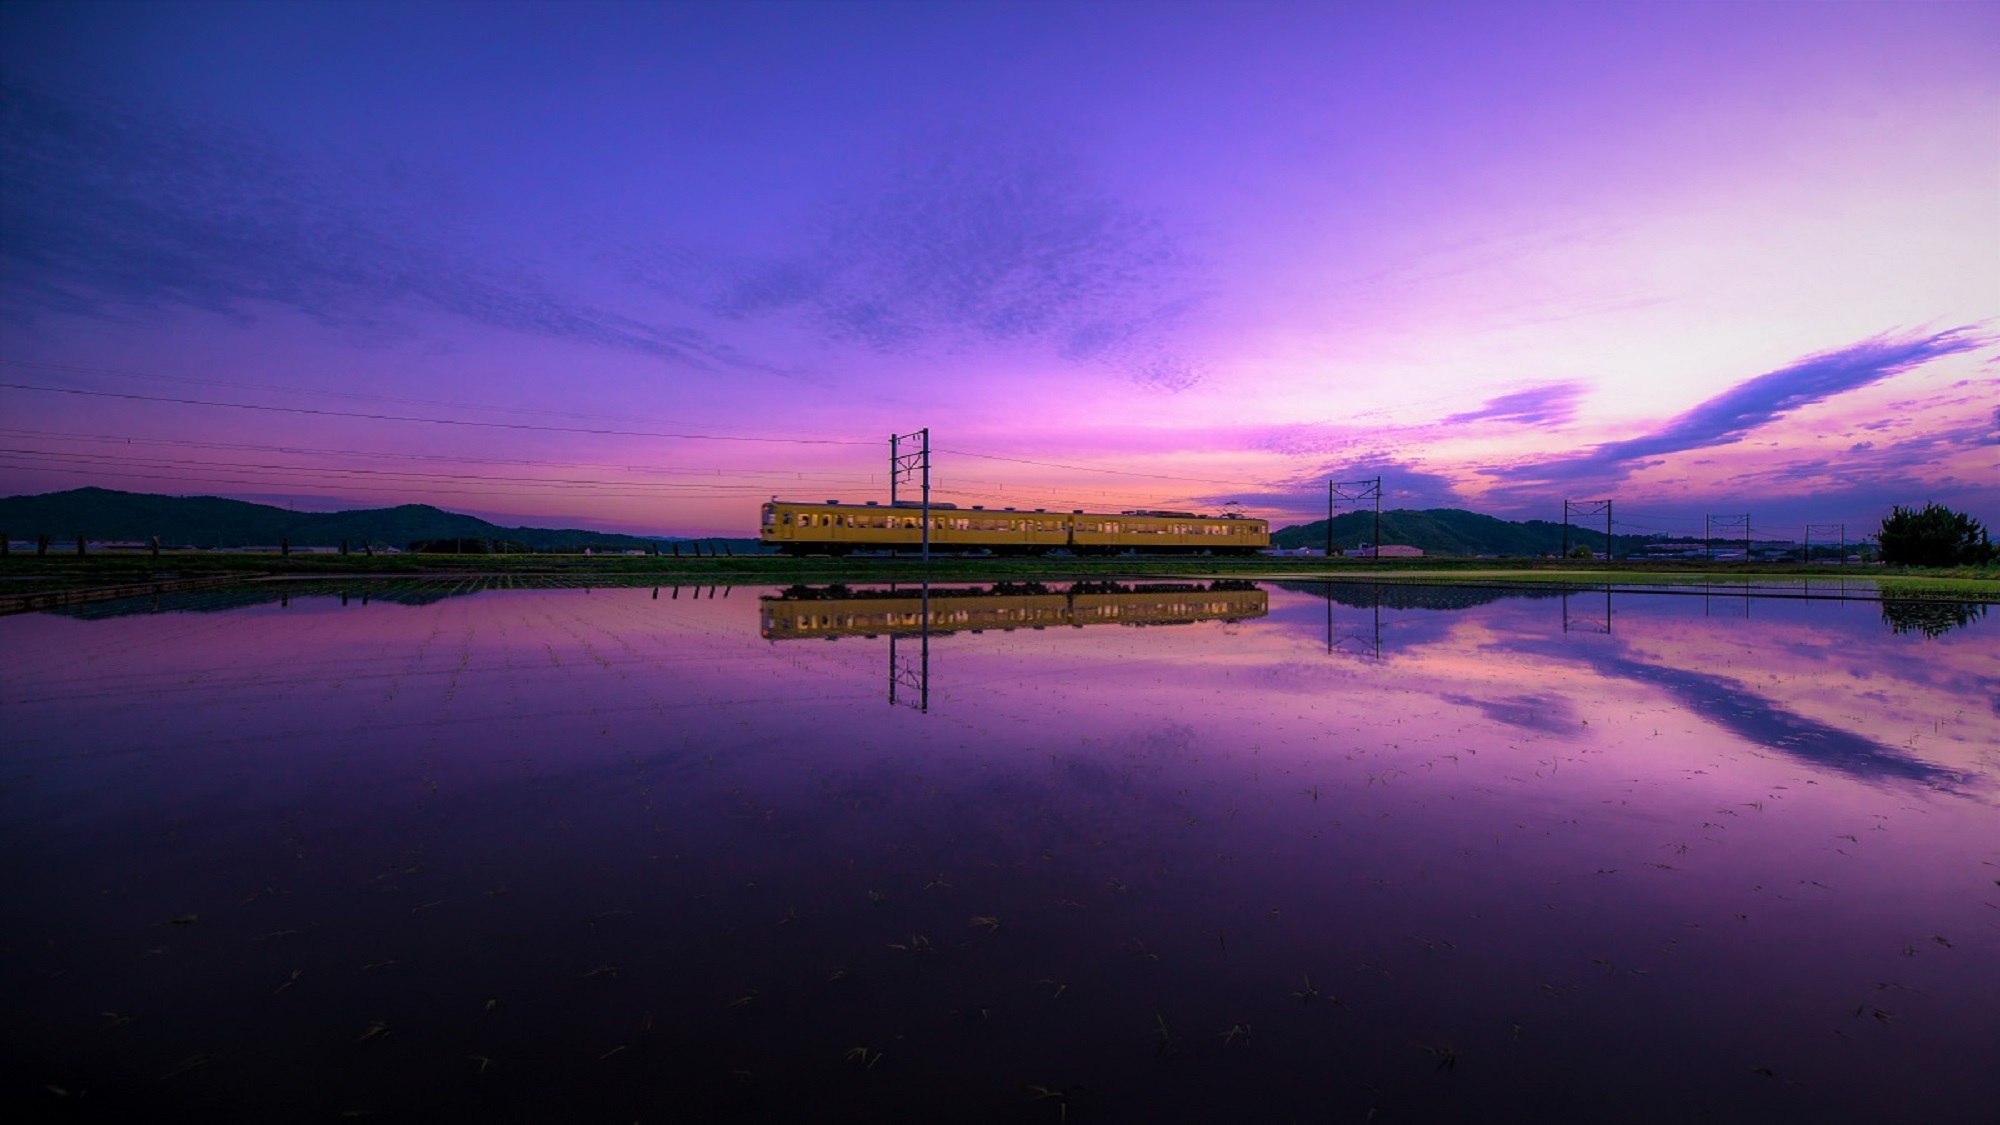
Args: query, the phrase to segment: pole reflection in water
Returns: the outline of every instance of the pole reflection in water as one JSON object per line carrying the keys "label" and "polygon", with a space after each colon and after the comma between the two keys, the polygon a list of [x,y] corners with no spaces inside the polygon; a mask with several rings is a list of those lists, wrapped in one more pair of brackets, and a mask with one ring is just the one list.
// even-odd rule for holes
{"label": "pole reflection in water", "polygon": [[1572,590],[1567,587],[1563,589],[1561,600],[1562,606],[1562,632],[1567,633],[1574,631],[1585,631],[1608,635],[1612,633],[1613,612],[1612,605],[1612,586],[1608,582],[1603,585],[1603,612],[1601,620],[1595,616],[1581,617],[1571,610]]}
{"label": "pole reflection in water", "polygon": [[1360,629],[1349,627],[1336,635],[1334,606],[1336,601],[1329,583],[1326,599],[1326,651],[1332,656],[1337,650],[1379,661],[1382,655],[1381,590],[1379,586],[1370,584],[1367,601],[1372,617],[1366,628]]}
{"label": "pole reflection in water", "polygon": [[916,699],[905,698],[902,703],[924,713],[928,713],[930,638],[930,593],[929,582],[921,583],[919,619],[919,653],[915,661],[899,661],[897,648],[900,637],[899,633],[891,633],[889,639],[889,704],[894,707],[898,702],[898,685],[916,690]]}

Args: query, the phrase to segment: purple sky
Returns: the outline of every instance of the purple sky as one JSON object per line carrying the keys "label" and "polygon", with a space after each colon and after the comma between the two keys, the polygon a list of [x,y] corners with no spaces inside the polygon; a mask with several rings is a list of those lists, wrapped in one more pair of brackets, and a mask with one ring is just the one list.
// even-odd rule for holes
{"label": "purple sky", "polygon": [[938,500],[1029,507],[1215,506],[1232,500],[1282,523],[1323,516],[1327,480],[1383,476],[1386,507],[1466,507],[1511,517],[1561,518],[1563,499],[1615,498],[1623,531],[1699,532],[1704,513],[1751,513],[1758,536],[1797,537],[1808,520],[1870,529],[1891,504],[1940,500],[2000,524],[2000,3],[1458,4],[1228,3],[176,4],[0,5],[0,494],[102,486],[276,500],[316,509],[426,502],[511,523],[582,524],[648,533],[749,533],[759,500],[885,497],[888,433],[931,427]]}

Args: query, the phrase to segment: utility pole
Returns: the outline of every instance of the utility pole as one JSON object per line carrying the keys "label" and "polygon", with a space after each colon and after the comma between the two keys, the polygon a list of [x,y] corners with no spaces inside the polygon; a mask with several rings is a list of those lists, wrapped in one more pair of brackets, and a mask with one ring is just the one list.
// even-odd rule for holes
{"label": "utility pole", "polygon": [[1845,557],[1845,524],[1809,524],[1805,526],[1805,563],[1811,564],[1811,548],[1815,529],[1824,532],[1831,531],[1837,534],[1839,542],[1836,559],[1837,565],[1844,565]]}
{"label": "utility pole", "polygon": [[1381,477],[1345,482],[1329,481],[1328,502],[1327,543],[1326,553],[1330,558],[1333,553],[1333,536],[1332,525],[1336,500],[1358,504],[1372,499],[1374,507],[1374,529],[1370,556],[1379,558],[1381,505]]}
{"label": "utility pole", "polygon": [[[920,477],[922,522],[921,527],[922,560],[927,564],[930,560],[929,547],[931,518],[930,513],[930,448],[928,427],[909,434],[891,434],[891,511],[897,507],[897,485],[903,479]],[[900,452],[904,442],[916,445],[916,451],[908,453]]]}
{"label": "utility pole", "polygon": [[1572,514],[1582,516],[1602,513],[1605,519],[1605,556],[1608,562],[1612,557],[1611,537],[1613,501],[1609,499],[1602,500],[1578,501],[1564,500],[1563,536],[1563,557],[1567,557],[1569,553],[1568,545],[1570,521]]}
{"label": "utility pole", "polygon": [[1719,528],[1725,530],[1738,527],[1743,529],[1744,559],[1748,561],[1751,539],[1751,516],[1748,512],[1738,515],[1705,515],[1704,547],[1706,560],[1713,561],[1713,531]]}

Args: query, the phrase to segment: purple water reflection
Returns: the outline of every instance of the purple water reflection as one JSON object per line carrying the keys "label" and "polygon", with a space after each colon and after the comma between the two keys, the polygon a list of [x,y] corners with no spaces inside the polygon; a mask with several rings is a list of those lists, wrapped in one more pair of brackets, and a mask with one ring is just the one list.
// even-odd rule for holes
{"label": "purple water reflection", "polygon": [[[1353,1120],[1988,1120],[2000,1087],[1986,1060],[2000,1033],[2000,719],[1994,622],[1897,633],[1875,603],[1577,594],[1298,585],[1159,593],[1031,591],[1019,603],[932,595],[957,625],[924,638],[872,617],[849,633],[767,641],[779,591],[516,590],[290,594],[285,603],[205,594],[132,616],[122,606],[0,620],[8,653],[4,790],[12,1099],[94,1120],[179,1109],[217,1119],[307,1119],[363,1110],[392,1119]],[[926,676],[929,712],[887,703],[896,673]]]}

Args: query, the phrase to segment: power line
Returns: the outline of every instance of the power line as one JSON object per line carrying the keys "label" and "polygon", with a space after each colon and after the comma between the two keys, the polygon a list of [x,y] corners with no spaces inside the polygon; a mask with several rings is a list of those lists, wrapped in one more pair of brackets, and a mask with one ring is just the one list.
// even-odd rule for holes
{"label": "power line", "polygon": [[[194,439],[127,436],[46,430],[0,428],[0,437],[70,440],[120,445],[152,445],[251,452],[332,456],[415,461],[435,463],[619,471],[664,475],[682,474],[709,477],[764,477],[817,484],[867,486],[880,484],[880,474],[778,469],[757,469],[575,462],[528,458],[497,458],[455,454],[409,453],[293,445],[206,441]],[[1005,490],[1018,486],[1012,482],[954,475],[950,479],[955,483],[985,485]],[[1116,494],[1099,490],[1070,490],[1064,496],[1091,495],[1111,498]]]}
{"label": "power line", "polygon": [[996,495],[984,492],[934,485],[933,493],[967,501],[978,500],[993,508],[1013,507],[1020,510],[1023,504],[1044,508],[1049,511],[1067,511],[1078,509],[1093,511],[1144,509],[1178,501],[1171,499],[1134,500],[1129,498],[1114,498],[1105,494],[1095,501],[1078,499],[1076,495]]}
{"label": "power line", "polygon": [[[311,414],[363,419],[538,430],[611,436],[648,436],[674,439],[861,446],[874,443],[837,439],[819,439],[680,433],[655,433],[417,417],[264,405],[5,383],[0,387],[172,403]],[[608,417],[599,415],[305,388],[290,388],[245,381],[210,379],[145,372],[0,358],[0,364],[67,373],[155,380],[293,394],[309,394],[363,401],[373,401],[578,418]],[[961,450],[937,449],[938,453],[1081,472],[1243,487],[1270,488],[1270,483],[1193,477],[1100,468]]]}
{"label": "power line", "polygon": [[[230,387],[284,394],[301,394],[361,401],[383,402],[565,418],[625,420],[621,416],[579,412],[371,394],[362,392],[293,387],[248,381],[204,378],[117,369],[0,358],[0,364],[65,373],[182,383],[193,385]],[[727,425],[718,425],[720,429],[738,429]]]}
{"label": "power line", "polygon": [[[864,446],[872,443],[840,439],[782,438],[553,426],[524,423],[495,422],[268,405],[150,395],[0,382],[0,388],[112,399],[247,410],[376,421],[388,421],[498,429],[606,436],[626,436],[668,439],[835,446]],[[1231,486],[1270,487],[1259,483],[1091,467],[959,450],[941,450],[937,452],[994,461],[1049,467],[1085,473]]]}
{"label": "power line", "polygon": [[[650,437],[677,440],[729,441],[776,444],[863,446],[874,443],[842,439],[802,438],[645,431],[500,422],[261,404],[0,382],[0,388],[125,400],[356,419],[606,436]],[[125,378],[139,378],[295,394],[312,394],[351,399],[585,418],[602,416],[323,390],[287,388],[242,381],[208,379],[0,358],[0,363],[34,369]],[[1269,483],[1112,469],[954,449],[940,449],[936,452],[979,459],[1089,473],[1259,489],[1275,487]]]}
{"label": "power line", "polygon": [[0,428],[0,436],[33,439],[56,439],[126,445],[153,445],[250,452],[316,455],[414,461],[451,464],[511,466],[634,472],[663,475],[770,477],[831,483],[874,484],[877,476],[855,473],[841,474],[803,470],[753,469],[566,462],[526,458],[496,458],[451,454],[427,454],[248,443],[203,441],[194,439],[136,437]]}
{"label": "power line", "polygon": [[[153,473],[113,470],[117,478],[189,483],[248,485],[267,488],[278,485],[305,483],[265,479],[198,475],[190,473]],[[422,496],[447,495],[534,497],[551,495],[547,490],[529,491],[486,489],[459,489],[434,487],[412,488],[384,484],[370,486],[370,491],[417,494]],[[106,469],[66,468],[58,466],[16,464],[0,462],[0,468],[30,469],[40,472],[79,475],[103,479]],[[595,492],[592,496],[623,499],[662,499],[656,494],[641,494],[614,492]],[[696,494],[675,497],[679,499],[741,499],[741,495]]]}
{"label": "power line", "polygon": [[1269,483],[1201,478],[1135,471],[1107,469],[1031,459],[988,454],[956,449],[938,448],[935,452],[988,460],[1046,467],[1096,474],[1141,477],[1145,478],[1241,487],[1264,488],[1274,487]]}
{"label": "power line", "polygon": [[721,487],[732,491],[765,492],[764,483],[742,485],[694,484],[551,477],[497,477],[483,474],[423,473],[406,471],[341,467],[250,463],[169,458],[123,457],[115,455],[9,448],[0,448],[0,454],[11,456],[32,456],[72,464],[130,465],[142,468],[168,470],[183,468],[216,469],[245,472],[380,478],[407,481],[481,482],[551,486],[559,488],[602,486],[643,489],[662,496],[673,496],[676,491],[700,487]]}
{"label": "power line", "polygon": [[[764,493],[790,482],[833,490],[845,485],[874,485],[878,477],[780,470],[736,470],[617,465],[325,448],[41,431],[0,429],[0,435],[65,439],[119,445],[150,445],[248,452],[344,456],[436,463],[696,474],[707,479],[699,483],[606,480],[544,476],[495,477],[488,474],[428,473],[343,466],[206,460],[191,458],[127,456],[107,451],[7,448],[0,451],[14,458],[37,458],[41,464],[9,463],[14,467],[58,471],[46,462],[103,466],[107,471],[137,478],[212,483],[271,484],[261,478],[273,474],[323,479],[292,482],[336,488],[357,482],[352,478],[380,481],[492,482],[546,487],[549,492],[597,486],[655,491],[637,493],[658,498],[692,496],[688,489],[701,489],[702,498]],[[937,491],[963,500],[1057,508],[1119,509],[1199,502],[1182,496],[1138,498],[1100,490],[1021,490],[1004,482],[953,476],[953,485],[981,487],[939,487]],[[526,493],[494,491],[493,495],[521,495]],[[741,483],[729,483],[731,477],[747,478]],[[240,475],[218,478],[217,471]]]}
{"label": "power line", "polygon": [[759,437],[552,426],[523,423],[494,422],[330,410],[183,398],[0,382],[0,388],[125,400],[214,407],[304,415],[526,431],[565,433],[599,436],[624,436],[668,439],[780,444],[846,446],[871,446],[876,443],[840,439]]}

